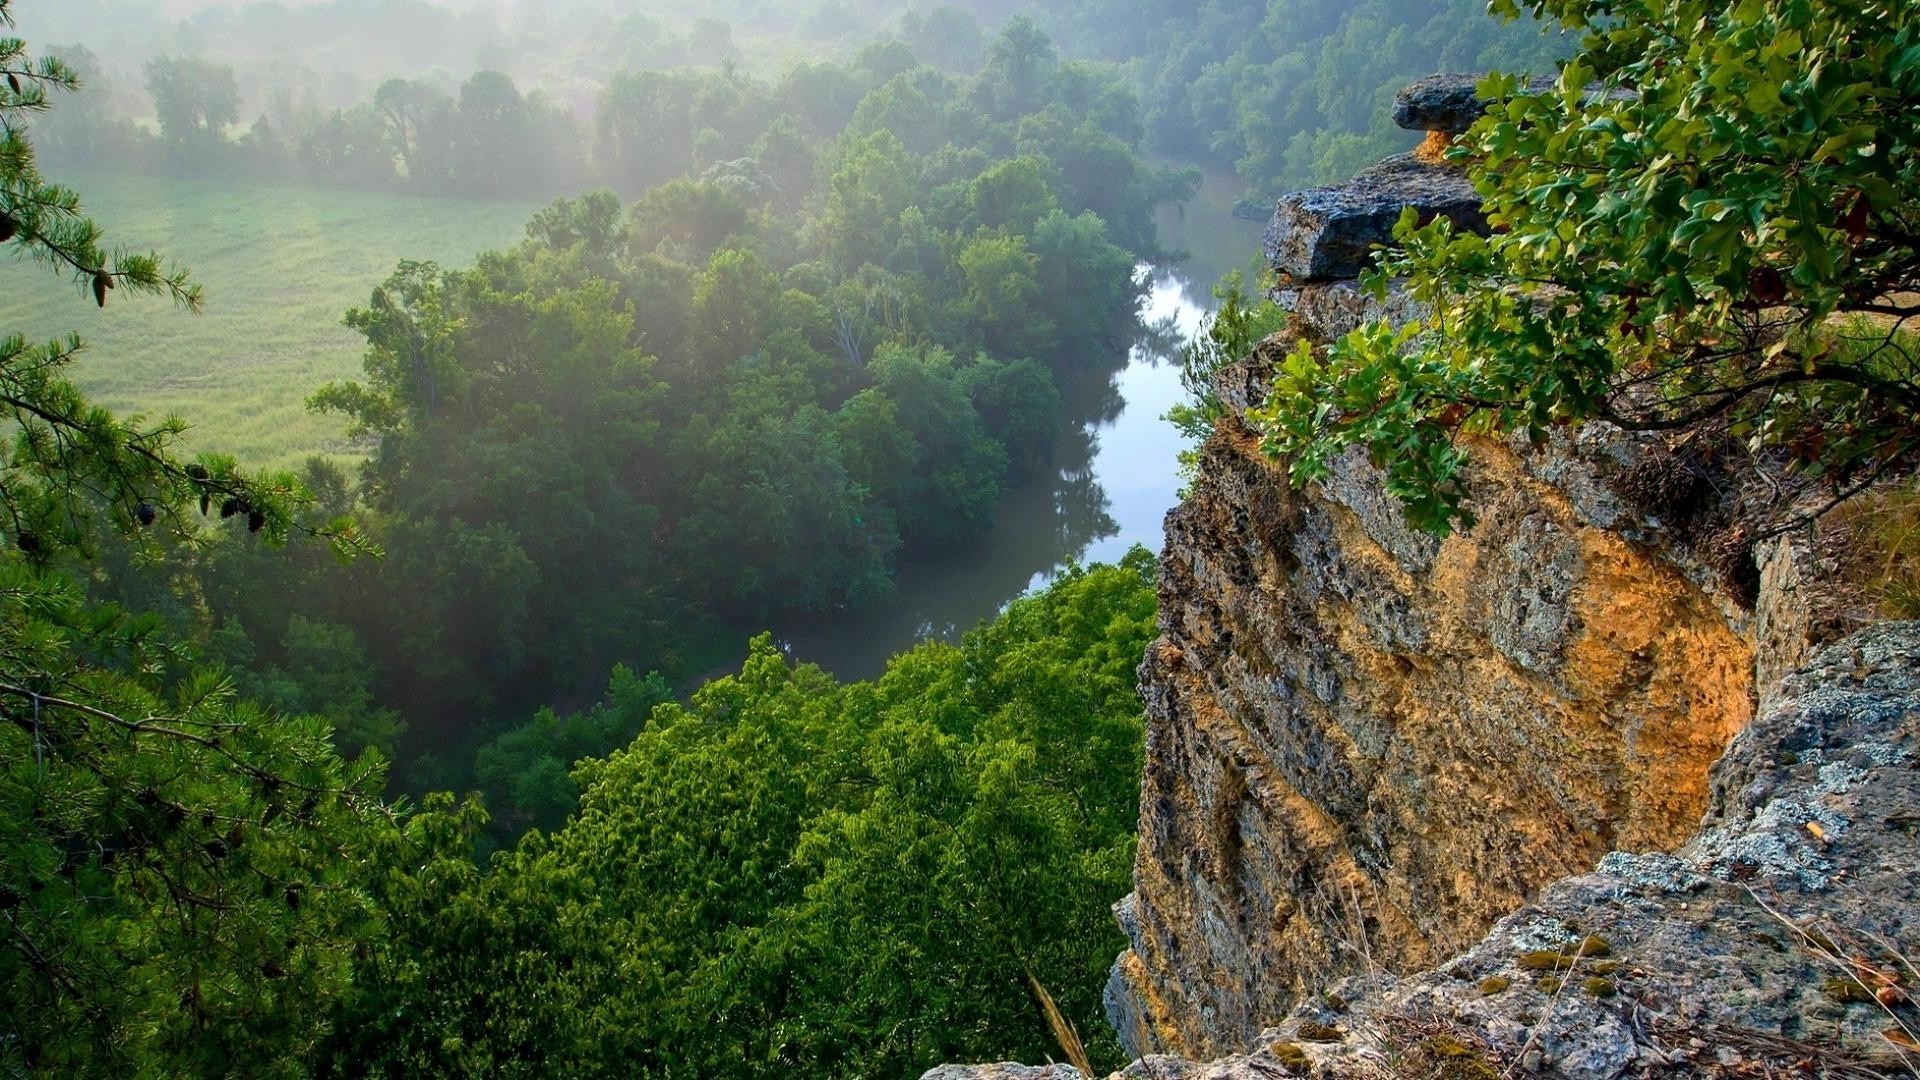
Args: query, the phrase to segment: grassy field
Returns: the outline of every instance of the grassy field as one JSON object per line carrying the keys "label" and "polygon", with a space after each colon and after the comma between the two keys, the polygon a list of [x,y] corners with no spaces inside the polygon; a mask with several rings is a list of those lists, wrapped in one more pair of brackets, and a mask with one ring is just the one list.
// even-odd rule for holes
{"label": "grassy field", "polygon": [[467,266],[478,252],[514,243],[534,207],[528,204],[402,197],[293,188],[80,173],[58,177],[81,192],[91,215],[105,228],[111,245],[137,250],[152,248],[190,268],[207,293],[204,311],[191,315],[160,299],[111,299],[104,312],[42,264],[0,261],[0,327],[42,340],[77,330],[90,345],[73,369],[78,382],[101,403],[123,412],[181,416],[193,425],[192,446],[235,453],[252,467],[292,467],[316,452],[337,458],[353,456],[338,418],[310,415],[303,401],[326,381],[359,375],[363,342],[340,323],[347,308],[363,305],[400,258],[434,259],[450,266]]}

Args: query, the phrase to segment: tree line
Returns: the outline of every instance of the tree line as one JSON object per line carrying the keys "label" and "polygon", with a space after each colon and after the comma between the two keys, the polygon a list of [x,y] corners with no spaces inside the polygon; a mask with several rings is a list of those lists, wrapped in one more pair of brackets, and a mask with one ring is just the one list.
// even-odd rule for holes
{"label": "tree line", "polygon": [[619,62],[580,61],[597,74],[591,111],[569,106],[543,88],[523,93],[502,70],[482,70],[461,82],[441,68],[423,77],[387,80],[361,102],[341,109],[298,104],[288,85],[258,87],[268,107],[246,121],[234,66],[192,55],[161,56],[146,63],[144,83],[159,130],[156,134],[111,111],[100,60],[81,45],[55,50],[98,88],[90,107],[69,109],[46,128],[45,151],[62,162],[141,163],[154,170],[219,173],[428,194],[547,196],[601,184],[630,196],[665,178],[714,170],[754,153],[769,119],[788,116],[803,134],[834,130],[870,86],[917,62],[964,79],[992,72],[1015,98],[1032,91],[1031,77],[1008,52],[1063,44],[1069,57],[1117,65],[1138,99],[1144,146],[1160,156],[1233,169],[1249,188],[1248,212],[1262,217],[1272,196],[1290,188],[1337,181],[1412,143],[1388,118],[1392,94],[1413,79],[1438,70],[1550,70],[1570,45],[1565,35],[1488,20],[1475,0],[1294,0],[1200,5],[1082,0],[1015,5],[977,0],[910,10],[832,0],[793,21],[832,41],[843,62],[794,64],[772,78],[749,73],[729,22],[708,16],[678,37],[643,13],[604,27],[583,11],[573,18],[613,41],[653,42]]}
{"label": "tree line", "polygon": [[[640,73],[609,88],[625,105],[601,113],[607,161],[649,187],[631,204],[606,191],[556,201],[533,216],[522,242],[462,270],[406,261],[345,320],[367,343],[363,378],[314,389],[312,407],[341,417],[370,457],[354,474],[316,462],[304,475],[315,523],[350,515],[386,557],[342,566],[318,546],[268,556],[251,544],[240,517],[156,566],[127,566],[112,587],[164,606],[258,697],[291,711],[327,714],[347,750],[373,745],[395,758],[406,790],[487,788],[495,842],[562,821],[575,793],[566,767],[633,736],[625,724],[564,721],[541,708],[590,695],[620,663],[655,697],[709,670],[745,633],[784,613],[838,613],[889,599],[901,559],[942,555],[979,541],[1008,490],[1045,470],[1067,416],[1064,387],[1107,378],[1139,331],[1137,262],[1155,257],[1153,209],[1190,192],[1191,177],[1141,163],[1139,106],[1113,71],[1059,59],[1048,39],[1016,24],[973,80],[923,66],[897,44],[846,67],[819,64],[789,77],[805,94],[687,72]],[[698,170],[707,136],[721,139],[721,165]]]}

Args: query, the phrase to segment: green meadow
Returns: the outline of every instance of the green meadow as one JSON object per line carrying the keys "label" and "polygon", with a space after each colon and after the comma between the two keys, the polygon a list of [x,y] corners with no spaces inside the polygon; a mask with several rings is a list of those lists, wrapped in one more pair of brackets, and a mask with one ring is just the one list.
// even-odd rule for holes
{"label": "green meadow", "polygon": [[479,252],[515,242],[534,207],[526,203],[440,199],[80,172],[58,176],[85,194],[87,211],[106,229],[110,247],[156,251],[189,268],[206,291],[204,310],[191,314],[162,299],[110,296],[105,311],[43,263],[0,262],[0,327],[42,340],[78,331],[89,344],[73,371],[82,388],[108,408],[151,416],[178,415],[193,425],[188,438],[194,448],[232,452],[250,467],[293,467],[314,453],[339,459],[358,456],[337,417],[313,415],[304,407],[307,396],[326,381],[359,375],[363,342],[340,321],[347,308],[363,304],[403,257],[467,266]]}

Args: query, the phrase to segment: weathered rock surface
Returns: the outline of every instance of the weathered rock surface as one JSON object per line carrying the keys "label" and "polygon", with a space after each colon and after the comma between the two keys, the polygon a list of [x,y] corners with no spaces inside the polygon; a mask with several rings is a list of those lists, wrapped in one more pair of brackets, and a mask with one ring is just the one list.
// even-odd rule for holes
{"label": "weathered rock surface", "polygon": [[[1409,1057],[1468,1057],[1496,1071],[1579,1080],[1643,1077],[1906,1074],[1906,1064],[1883,1033],[1920,1024],[1920,1012],[1903,999],[1917,976],[1904,964],[1920,943],[1920,622],[1874,626],[1823,650],[1782,684],[1775,708],[1740,734],[1711,774],[1710,807],[1697,837],[1672,854],[1611,852],[1592,871],[1555,882],[1462,955],[1410,978],[1360,977],[1329,985],[1236,1053],[1202,1066],[1168,1056],[1141,1062],[1115,1077],[1169,1080],[1429,1075],[1408,1067]],[[959,1072],[945,1080],[986,1080],[996,1074]],[[1903,983],[1883,1006],[1873,993]]]}
{"label": "weathered rock surface", "polygon": [[[1261,1037],[1269,1055],[1290,1044],[1311,1059],[1314,1075],[1347,1076],[1388,1049],[1381,1034],[1409,1030],[1450,1031],[1496,1064],[1518,1063],[1535,1074],[1579,1080],[1640,1076],[1836,1074],[1841,1066],[1904,1075],[1920,1054],[1903,1060],[1882,1034],[1920,1022],[1903,989],[1883,1006],[1872,992],[1916,977],[1902,961],[1920,940],[1920,623],[1875,626],[1825,650],[1783,684],[1778,707],[1741,734],[1713,773],[1712,805],[1700,835],[1673,855],[1610,853],[1595,871],[1556,883],[1456,961],[1382,989],[1350,993],[1339,1014],[1317,1003]],[[1299,1039],[1304,1025],[1339,1028],[1339,1042],[1316,1044]]]}
{"label": "weathered rock surface", "polygon": [[[1109,995],[1130,1050],[1212,1058],[1245,1047],[1307,994],[1370,965],[1416,971],[1465,948],[1549,882],[1590,869],[1609,850],[1672,850],[1691,835],[1708,803],[1707,770],[1752,716],[1752,652],[1736,607],[1659,552],[1626,536],[1651,530],[1602,479],[1630,467],[1632,448],[1596,435],[1527,453],[1487,441],[1475,449],[1476,527],[1443,541],[1409,528],[1363,455],[1346,457],[1326,483],[1302,493],[1231,417],[1207,445],[1192,496],[1169,516],[1161,586],[1162,634],[1141,668],[1149,730],[1130,955],[1121,957]],[[1229,410],[1255,402],[1281,338],[1220,378]]]}
{"label": "weathered rock surface", "polygon": [[1398,326],[1419,317],[1425,312],[1398,281],[1389,283],[1384,297],[1376,297],[1362,289],[1356,281],[1340,280],[1276,289],[1272,298],[1281,306],[1294,313],[1303,324],[1301,329],[1316,340],[1325,341],[1340,337],[1364,325],[1382,321]]}
{"label": "weathered rock surface", "polygon": [[[1391,115],[1395,124],[1404,129],[1419,131],[1437,131],[1452,135],[1464,133],[1485,113],[1487,103],[1476,96],[1475,87],[1484,74],[1445,73],[1422,77],[1401,90],[1393,102]],[[1555,86],[1555,79],[1548,77],[1537,77],[1527,82],[1526,91],[1534,94],[1543,93]]]}
{"label": "weathered rock surface", "polygon": [[1374,246],[1390,242],[1393,228],[1406,206],[1415,208],[1423,222],[1444,215],[1461,228],[1484,232],[1487,226],[1477,194],[1463,172],[1452,165],[1430,162],[1410,154],[1393,157],[1363,172],[1345,184],[1289,194],[1280,199],[1265,235],[1266,254],[1285,285],[1356,277],[1371,261]]}
{"label": "weathered rock surface", "polygon": [[1391,112],[1394,123],[1403,129],[1421,131],[1439,131],[1451,134],[1463,133],[1485,113],[1486,103],[1477,96],[1475,87],[1481,75],[1446,73],[1428,76],[1417,80],[1401,90],[1395,97]]}

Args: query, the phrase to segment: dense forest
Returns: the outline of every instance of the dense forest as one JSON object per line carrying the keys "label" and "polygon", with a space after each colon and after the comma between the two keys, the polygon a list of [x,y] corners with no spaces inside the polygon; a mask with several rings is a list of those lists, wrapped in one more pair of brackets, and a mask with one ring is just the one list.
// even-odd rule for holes
{"label": "dense forest", "polygon": [[[42,3],[0,8],[0,239],[9,272],[65,280],[75,313],[110,321],[134,303],[204,304],[196,279],[158,254],[115,248],[60,170],[414,192],[432,202],[511,195],[542,203],[519,242],[458,267],[406,259],[341,317],[365,348],[360,377],[301,389],[355,438],[360,460],[271,473],[188,443],[188,420],[101,409],[75,383],[86,343],[0,335],[0,905],[0,1070],[10,1075],[905,1076],[944,1060],[1056,1056],[1075,1027],[1104,1065],[1117,1053],[1098,1000],[1118,939],[1107,905],[1128,889],[1143,749],[1135,670],[1156,625],[1153,558],[1067,569],[960,639],[907,648],[874,680],[847,682],[790,659],[760,628],[785,613],[844,614],[888,597],[903,564],[977,546],[1007,499],[1087,417],[1067,404],[1141,338],[1142,265],[1168,262],[1154,219],[1193,195],[1201,166],[1234,165],[1258,190],[1348,168],[1399,146],[1378,124],[1382,91],[1437,66],[1543,67],[1567,42],[1442,3],[982,3],[900,12],[857,1],[714,5],[699,16],[606,3]],[[1909,467],[1916,450],[1913,373],[1914,100],[1920,57],[1912,11],[1542,1],[1533,10],[1586,35],[1559,88],[1534,97],[1497,78],[1486,89],[1511,102],[1465,141],[1502,231],[1483,238],[1407,218],[1386,265],[1434,302],[1453,334],[1373,328],[1290,357],[1258,423],[1302,484],[1349,446],[1373,453],[1416,522],[1440,532],[1466,521],[1459,432],[1532,433],[1595,417],[1665,430],[1704,410],[1808,493]],[[1205,379],[1286,317],[1229,280],[1217,316],[1187,350],[1183,431],[1204,435],[1218,411]],[[1789,44],[1818,40],[1833,55],[1817,75],[1798,72]],[[1717,41],[1711,63],[1685,50],[1694,26]]]}
{"label": "dense forest", "polygon": [[[1192,178],[1140,164],[1138,104],[1111,71],[1058,59],[1044,34],[1016,20],[974,79],[923,67],[897,42],[764,85],[710,73],[638,72],[614,80],[592,136],[569,129],[636,198],[600,191],[556,201],[532,217],[523,242],[459,270],[405,261],[344,319],[367,346],[362,379],[313,388],[312,408],[341,416],[368,448],[363,467],[261,475],[223,454],[183,452],[184,421],[120,418],[91,406],[66,377],[83,343],[5,341],[6,402],[21,433],[7,460],[6,727],[0,729],[4,978],[16,1003],[0,1051],[8,1071],[96,1074],[244,1072],[747,1075],[900,1072],[937,1057],[1045,1052],[1053,1038],[1035,996],[1054,1002],[1103,1049],[1096,980],[1117,943],[1105,909],[1129,869],[1140,729],[1132,675],[1153,623],[1150,559],[1067,574],[956,645],[926,644],[872,683],[840,684],[757,638],[741,671],[687,692],[738,631],[777,610],[843,610],[888,594],[897,558],[963,546],[989,525],[1003,491],[1044,462],[1064,422],[1062,385],[1106,370],[1139,328],[1137,262],[1159,257],[1150,216]],[[42,177],[31,135],[51,129],[83,73],[7,40],[5,232],[18,250],[71,277],[107,316],[142,292],[198,307],[199,286],[158,256],[111,251],[75,194]],[[180,167],[248,167],[254,147],[201,116],[162,124]],[[463,94],[445,178],[495,176],[511,129],[475,126]],[[695,118],[722,125],[720,167],[702,167]],[[395,790],[471,792],[395,800]]]}
{"label": "dense forest", "polygon": [[[319,462],[305,470],[310,527],[352,514],[362,541],[385,555],[342,566],[320,547],[260,553],[237,512],[212,537],[101,582],[100,594],[171,610],[179,632],[204,641],[253,695],[285,710],[329,715],[347,752],[372,744],[397,759],[407,789],[488,787],[498,837],[561,821],[575,791],[563,773],[576,756],[608,752],[635,732],[629,724],[561,723],[538,709],[589,697],[615,662],[677,684],[705,672],[750,628],[783,611],[842,612],[889,596],[897,560],[962,548],[988,528],[1007,488],[1043,466],[1063,423],[1063,384],[1104,374],[1138,329],[1136,262],[1155,257],[1154,206],[1183,196],[1190,179],[1138,162],[1139,112],[1125,86],[1095,67],[1057,61],[1045,36],[1016,21],[973,81],[919,66],[900,45],[869,51],[851,67],[813,66],[776,89],[686,73],[634,73],[609,88],[597,149],[644,194],[628,206],[606,191],[554,202],[530,221],[525,242],[463,271],[407,262],[345,319],[367,342],[364,379],[314,388],[312,407],[342,416],[371,452],[357,476]],[[685,136],[696,104],[745,153],[699,175]],[[534,754],[541,783],[520,767]]]}

